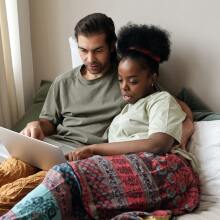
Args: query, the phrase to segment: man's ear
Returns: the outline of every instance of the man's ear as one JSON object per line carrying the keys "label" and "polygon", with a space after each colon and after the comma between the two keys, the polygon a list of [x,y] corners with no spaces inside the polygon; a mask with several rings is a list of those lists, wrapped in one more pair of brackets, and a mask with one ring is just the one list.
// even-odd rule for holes
{"label": "man's ear", "polygon": [[116,44],[117,43],[113,42],[110,47],[110,50],[111,52],[116,51]]}
{"label": "man's ear", "polygon": [[153,83],[157,82],[158,78],[158,74],[157,73],[153,73],[152,77]]}

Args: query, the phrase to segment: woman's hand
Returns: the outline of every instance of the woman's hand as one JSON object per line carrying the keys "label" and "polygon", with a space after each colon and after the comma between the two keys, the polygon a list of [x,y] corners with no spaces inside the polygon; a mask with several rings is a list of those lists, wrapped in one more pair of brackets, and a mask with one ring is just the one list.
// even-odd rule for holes
{"label": "woman's hand", "polygon": [[65,155],[66,159],[69,161],[73,161],[78,160],[85,159],[94,155],[93,148],[92,150],[92,145],[87,145],[89,146],[84,146],[80,147],[73,151]]}

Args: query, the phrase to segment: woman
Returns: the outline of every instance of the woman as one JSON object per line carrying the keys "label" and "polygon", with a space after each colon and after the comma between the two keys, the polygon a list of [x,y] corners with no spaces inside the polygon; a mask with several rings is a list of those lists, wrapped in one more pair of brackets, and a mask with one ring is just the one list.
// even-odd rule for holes
{"label": "woman", "polygon": [[180,155],[169,153],[175,145],[180,142],[182,125],[185,115],[173,97],[168,92],[157,92],[156,87],[160,63],[168,59],[170,51],[169,35],[164,31],[154,26],[140,25],[128,25],[121,29],[118,39],[118,52],[120,56],[120,61],[118,69],[120,88],[124,100],[128,103],[117,117],[113,121],[108,130],[109,143],[85,146],[70,153],[66,156],[70,162],[56,166],[49,171],[43,183],[34,190],[19,203],[9,212],[0,219],[104,219],[130,219],[139,219],[138,216],[148,216],[150,212],[160,209],[165,210],[165,214],[177,215],[192,211],[199,204],[199,183],[197,175],[187,161]]}

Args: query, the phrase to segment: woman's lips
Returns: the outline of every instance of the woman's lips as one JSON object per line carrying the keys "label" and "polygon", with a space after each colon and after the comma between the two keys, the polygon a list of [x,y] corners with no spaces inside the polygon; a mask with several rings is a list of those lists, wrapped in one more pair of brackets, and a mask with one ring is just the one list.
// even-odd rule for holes
{"label": "woman's lips", "polygon": [[132,99],[132,97],[128,95],[123,95],[123,99],[126,101],[128,101]]}

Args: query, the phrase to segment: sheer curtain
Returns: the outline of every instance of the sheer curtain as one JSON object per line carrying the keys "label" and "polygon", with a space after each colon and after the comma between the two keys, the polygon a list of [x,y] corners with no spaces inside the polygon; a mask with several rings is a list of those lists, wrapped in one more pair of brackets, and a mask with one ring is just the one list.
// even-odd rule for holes
{"label": "sheer curtain", "polygon": [[0,0],[0,126],[11,128],[18,118],[18,104],[16,98],[16,91],[15,87],[13,71],[12,66],[12,62],[10,48],[7,18],[6,13],[5,0]]}

